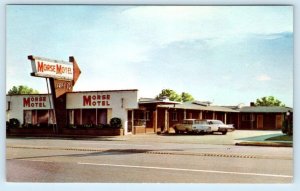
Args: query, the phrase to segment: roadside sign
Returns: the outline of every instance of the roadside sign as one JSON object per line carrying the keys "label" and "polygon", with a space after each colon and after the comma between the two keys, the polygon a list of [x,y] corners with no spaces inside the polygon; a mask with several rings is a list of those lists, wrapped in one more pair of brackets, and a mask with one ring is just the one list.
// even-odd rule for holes
{"label": "roadside sign", "polygon": [[61,96],[62,95],[67,92],[72,92],[73,88],[73,86],[72,81],[67,81],[54,79],[55,94],[56,98]]}
{"label": "roadside sign", "polygon": [[28,56],[28,59],[31,60],[32,70],[33,71],[31,74],[32,76],[50,78],[61,80],[73,81],[73,63],[68,62],[64,61],[54,60],[46,58],[32,56]]}

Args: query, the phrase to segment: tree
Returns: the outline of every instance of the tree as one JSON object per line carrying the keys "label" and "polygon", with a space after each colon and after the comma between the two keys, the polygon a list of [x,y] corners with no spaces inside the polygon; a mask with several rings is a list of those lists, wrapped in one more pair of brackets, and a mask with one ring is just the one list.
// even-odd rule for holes
{"label": "tree", "polygon": [[184,92],[180,93],[182,94],[177,94],[174,90],[168,89],[163,89],[159,95],[155,97],[157,98],[155,99],[161,99],[165,97],[168,97],[170,101],[176,101],[181,102],[181,101],[185,102],[189,101],[193,101],[194,99],[192,95],[188,93]]}
{"label": "tree", "polygon": [[184,92],[182,92],[181,97],[183,102],[192,101],[194,101],[194,99],[192,95],[188,93]]}
{"label": "tree", "polygon": [[170,99],[168,100],[174,101],[178,101],[178,102],[182,101],[182,100],[181,96],[177,94],[174,90],[168,89],[163,89],[160,94],[155,98],[158,99],[163,99],[161,98],[167,97]]}
{"label": "tree", "polygon": [[257,99],[255,105],[258,106],[284,106],[282,107],[286,106],[280,101],[272,96],[267,96],[269,97],[263,97],[259,99]]}
{"label": "tree", "polygon": [[27,94],[36,94],[40,93],[38,91],[28,87],[29,86],[21,85],[17,87],[15,86],[14,86],[8,91],[8,95],[12,95]]}

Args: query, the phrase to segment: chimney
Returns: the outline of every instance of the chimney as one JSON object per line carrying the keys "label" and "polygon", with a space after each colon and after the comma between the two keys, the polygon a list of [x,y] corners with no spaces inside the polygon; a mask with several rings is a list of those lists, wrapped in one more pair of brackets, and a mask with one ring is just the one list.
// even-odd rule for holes
{"label": "chimney", "polygon": [[250,106],[253,107],[255,106],[255,103],[254,102],[250,102]]}

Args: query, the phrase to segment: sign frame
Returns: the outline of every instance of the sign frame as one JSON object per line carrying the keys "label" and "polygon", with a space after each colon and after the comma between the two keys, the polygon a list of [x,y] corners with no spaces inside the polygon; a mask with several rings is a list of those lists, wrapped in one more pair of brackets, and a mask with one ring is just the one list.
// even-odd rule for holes
{"label": "sign frame", "polygon": [[74,77],[74,65],[73,63],[60,60],[56,60],[40,57],[38,57],[30,55],[29,57],[28,55],[28,59],[31,60],[32,71],[31,75],[37,77],[51,78],[59,80],[72,81],[73,81]]}

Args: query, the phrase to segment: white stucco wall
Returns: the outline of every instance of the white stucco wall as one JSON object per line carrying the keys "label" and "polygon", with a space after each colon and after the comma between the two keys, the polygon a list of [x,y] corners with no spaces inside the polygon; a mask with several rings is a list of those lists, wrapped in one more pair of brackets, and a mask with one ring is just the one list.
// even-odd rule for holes
{"label": "white stucco wall", "polygon": [[138,90],[115,90],[113,91],[100,91],[94,92],[96,91],[84,92],[77,92],[67,93],[67,109],[77,109],[104,108],[109,109],[108,114],[108,123],[112,117],[119,117],[122,121],[122,125],[126,134],[127,132],[127,121],[128,117],[127,116],[128,110],[134,109],[138,109]]}
{"label": "white stucco wall", "polygon": [[[116,117],[121,119],[125,134],[127,133],[127,121],[128,117],[127,116],[128,110],[137,109],[138,107],[138,90],[113,90],[111,91],[93,91],[77,92],[67,93],[66,102],[66,109],[73,109],[104,108],[108,109],[107,116],[108,117],[107,121],[109,122],[111,118]],[[23,112],[24,110],[45,109],[50,109],[49,95],[45,94],[41,94],[37,95],[22,95],[6,96],[7,102],[7,108],[10,101],[10,106],[9,110],[6,110],[6,119],[17,118],[20,122],[22,124],[24,120]],[[53,108],[52,98],[50,98],[51,102],[51,108]]]}
{"label": "white stucco wall", "polygon": [[[22,125],[23,121],[23,111],[25,110],[29,110],[40,109],[38,110],[45,109],[50,109],[49,97],[52,97],[46,94],[40,94],[38,95],[22,95],[6,96],[6,120],[9,121],[9,119],[14,118],[18,119]],[[50,98],[52,105],[52,98]],[[53,104],[52,107],[50,108],[53,108]],[[9,104],[9,109],[8,107]]]}

